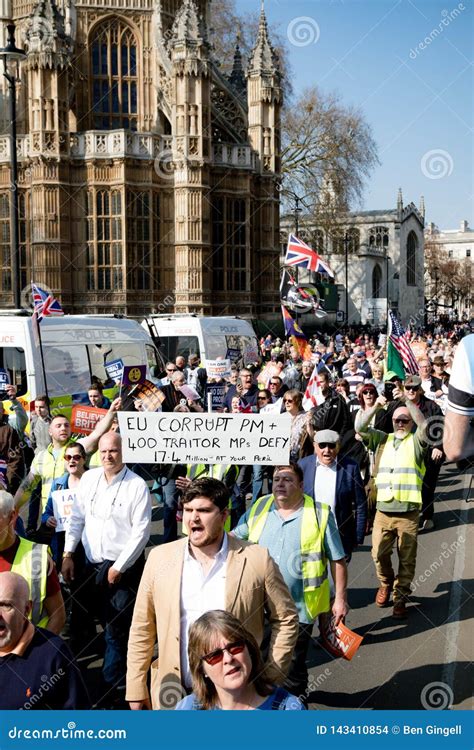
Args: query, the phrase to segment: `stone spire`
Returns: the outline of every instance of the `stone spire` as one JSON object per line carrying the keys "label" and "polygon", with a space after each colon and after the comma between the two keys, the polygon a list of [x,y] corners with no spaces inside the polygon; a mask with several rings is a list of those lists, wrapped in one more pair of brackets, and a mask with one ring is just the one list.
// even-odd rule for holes
{"label": "stone spire", "polygon": [[235,90],[240,95],[245,95],[247,84],[243,65],[239,42],[240,42],[240,32],[237,37],[234,55],[233,66],[232,71],[229,77],[229,81]]}
{"label": "stone spire", "polygon": [[274,75],[279,75],[278,59],[274,49],[269,40],[268,27],[265,12],[263,0],[262,1],[257,40],[255,46],[252,51],[249,64],[249,72],[256,72]]}
{"label": "stone spire", "polygon": [[398,191],[397,202],[397,206],[398,216],[400,220],[402,216],[403,207],[403,203],[402,190],[400,187]]}
{"label": "stone spire", "polygon": [[424,220],[425,216],[425,203],[424,196],[421,196],[420,200],[419,211],[420,214],[423,218]]}
{"label": "stone spire", "polygon": [[184,0],[177,13],[174,21],[171,33],[171,43],[202,43],[205,38],[205,32],[194,0]]}
{"label": "stone spire", "polygon": [[64,18],[57,6],[55,0],[38,0],[29,17],[26,34],[26,42],[28,53],[27,67],[62,68],[67,65],[69,57],[69,41],[65,31]]}

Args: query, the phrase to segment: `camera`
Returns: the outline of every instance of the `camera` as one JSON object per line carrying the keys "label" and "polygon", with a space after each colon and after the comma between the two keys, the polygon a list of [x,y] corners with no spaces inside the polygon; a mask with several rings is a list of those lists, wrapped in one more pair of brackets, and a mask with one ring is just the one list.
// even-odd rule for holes
{"label": "camera", "polygon": [[387,382],[386,384],[385,382],[384,392],[384,396],[387,400],[388,401],[392,401],[393,399],[393,393],[396,387],[396,384],[391,382]]}

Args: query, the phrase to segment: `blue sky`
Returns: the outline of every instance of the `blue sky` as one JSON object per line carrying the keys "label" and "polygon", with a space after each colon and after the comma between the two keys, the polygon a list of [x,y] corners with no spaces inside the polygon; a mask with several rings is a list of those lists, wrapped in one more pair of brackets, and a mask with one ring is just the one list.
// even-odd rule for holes
{"label": "blue sky", "polygon": [[[287,39],[296,96],[306,86],[317,84],[325,90],[339,92],[346,103],[359,106],[373,129],[381,163],[374,171],[366,187],[363,209],[395,207],[398,187],[402,187],[405,204],[413,200],[418,206],[420,195],[425,196],[427,222],[433,221],[442,229],[455,228],[465,218],[474,226],[473,208],[474,194],[473,165],[473,0],[332,0],[264,0],[269,23],[276,25]],[[260,9],[260,0],[236,0],[237,11],[242,14]]]}

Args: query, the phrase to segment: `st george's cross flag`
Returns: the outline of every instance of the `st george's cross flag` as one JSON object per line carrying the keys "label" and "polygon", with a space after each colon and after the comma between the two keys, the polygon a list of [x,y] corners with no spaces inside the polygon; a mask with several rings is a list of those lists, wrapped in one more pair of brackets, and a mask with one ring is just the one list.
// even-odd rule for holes
{"label": "st george's cross flag", "polygon": [[284,265],[291,266],[301,266],[311,271],[329,275],[332,278],[334,278],[334,273],[322,259],[320,255],[305,243],[294,235],[290,234],[288,240],[287,250],[285,258]]}

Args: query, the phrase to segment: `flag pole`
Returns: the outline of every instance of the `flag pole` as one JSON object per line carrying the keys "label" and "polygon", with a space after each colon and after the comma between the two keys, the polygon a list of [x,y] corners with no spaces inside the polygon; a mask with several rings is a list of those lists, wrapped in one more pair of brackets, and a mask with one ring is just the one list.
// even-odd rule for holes
{"label": "flag pole", "polygon": [[31,286],[33,302],[34,311],[32,317],[32,325],[36,331],[38,343],[39,347],[42,370],[44,381],[44,391],[49,403],[49,396],[44,357],[41,332],[40,327],[40,323],[37,312],[35,307],[34,298],[34,292],[33,283],[31,280]]}

